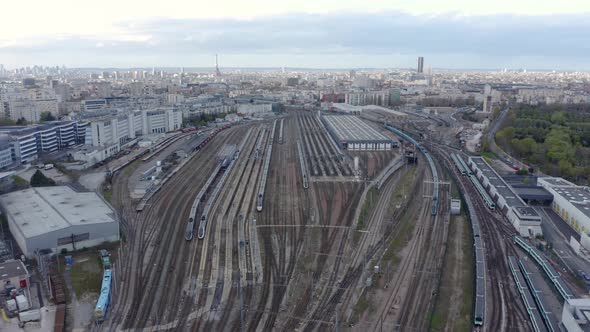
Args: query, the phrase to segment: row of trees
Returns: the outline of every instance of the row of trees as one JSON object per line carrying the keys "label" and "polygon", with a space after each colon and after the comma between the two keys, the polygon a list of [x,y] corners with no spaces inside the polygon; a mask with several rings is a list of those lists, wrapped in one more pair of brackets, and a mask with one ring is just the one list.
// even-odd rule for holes
{"label": "row of trees", "polygon": [[562,105],[544,105],[538,108],[523,105],[512,110],[503,125],[502,129],[496,133],[496,143],[512,155],[529,163],[539,166],[542,171],[551,175],[564,177],[579,182],[588,183],[590,179],[590,106],[578,106],[572,109]]}
{"label": "row of trees", "polygon": [[[27,121],[23,116],[16,121],[13,120],[8,118],[0,118],[0,127],[5,126],[12,126],[16,125],[20,126],[29,124],[28,123]],[[40,122],[44,122],[55,121],[58,119],[50,112],[42,112],[40,115]]]}

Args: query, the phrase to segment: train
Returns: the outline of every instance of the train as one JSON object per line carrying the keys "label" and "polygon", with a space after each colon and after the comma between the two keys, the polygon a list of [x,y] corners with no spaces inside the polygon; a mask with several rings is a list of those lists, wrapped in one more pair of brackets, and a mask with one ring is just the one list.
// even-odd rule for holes
{"label": "train", "polygon": [[257,211],[260,212],[262,211],[263,207],[264,194],[263,192],[259,192],[257,200]]}
{"label": "train", "polygon": [[432,173],[433,179],[433,190],[432,201],[433,203],[431,211],[431,216],[436,216],[438,211],[438,207],[439,201],[438,202],[439,194],[439,181],[438,172],[435,164],[432,158],[427,150],[420,144],[411,137],[402,131],[392,126],[388,125],[384,125],[384,128],[398,135],[407,141],[411,142],[413,144],[420,150],[427,160]]}
{"label": "train", "polygon": [[471,222],[474,250],[475,253],[474,258],[474,262],[476,269],[476,274],[474,275],[475,289],[474,295],[475,299],[474,304],[474,311],[473,324],[479,327],[483,326],[485,315],[485,308],[486,298],[485,283],[486,273],[484,248],[482,243],[480,223],[469,196],[465,195],[463,197],[466,205],[469,219]]}
{"label": "train", "polygon": [[496,206],[495,203],[488,193],[478,180],[471,170],[464,161],[460,155],[451,153],[450,155],[452,160],[459,171],[463,176],[469,176],[470,180],[476,188],[478,192],[483,198],[485,203],[490,210],[494,210]]}
{"label": "train", "polygon": [[112,269],[107,269],[109,270],[104,270],[103,275],[101,290],[97,303],[95,307],[95,319],[100,322],[106,320],[107,316],[108,308],[110,304],[112,277]]}
{"label": "train", "polygon": [[226,125],[217,129],[207,136],[195,149],[197,151],[201,149],[206,145],[220,132],[231,127],[230,125]]}
{"label": "train", "polygon": [[194,218],[192,217],[190,217],[187,225],[185,234],[185,238],[187,241],[191,241],[193,239],[194,235],[194,223],[195,225]]}
{"label": "train", "polygon": [[469,175],[469,177],[472,183],[473,183],[477,190],[484,200],[485,204],[487,205],[490,210],[494,210],[496,205],[492,198],[489,195],[485,189],[480,183],[478,179],[473,175]]}
{"label": "train", "polygon": [[227,178],[231,168],[234,164],[235,160],[236,159],[230,158],[230,160],[225,168],[222,162],[220,169],[224,171],[222,176],[219,182],[215,188],[208,201],[204,208],[200,221],[198,231],[198,239],[204,239],[205,235],[206,228],[208,221],[209,212],[221,190]]}
{"label": "train", "polygon": [[[239,155],[239,151],[241,151],[249,138],[252,130],[250,129],[241,142],[233,157],[231,156],[224,159],[224,161],[219,164],[216,170],[212,175],[202,190],[208,190],[208,189],[219,172],[223,171],[223,173],[213,192],[205,205],[200,219],[197,237],[201,240],[205,238],[206,229],[210,210],[212,207],[220,192],[223,187],[226,180]],[[199,193],[194,205],[199,203],[203,196]],[[196,214],[196,207],[193,206],[195,210],[193,215]]]}
{"label": "train", "polygon": [[263,206],[265,191],[269,168],[272,155],[273,142],[273,138],[275,134],[276,128],[276,121],[275,119],[272,129],[266,156],[264,163],[263,171],[259,185],[257,200],[257,204],[256,208],[259,213],[263,210]]}
{"label": "train", "polygon": [[283,144],[284,142],[284,119],[281,119],[279,133],[279,144]]}
{"label": "train", "polygon": [[205,236],[206,227],[207,223],[208,213],[203,213],[203,214],[201,217],[201,218],[198,231],[198,239],[202,240]]}
{"label": "train", "polygon": [[565,301],[574,297],[574,295],[570,288],[565,283],[561,276],[553,267],[542,255],[535,247],[529,245],[524,239],[517,235],[513,239],[515,244],[522,248],[526,252],[530,255],[533,259],[542,269],[545,273],[549,279],[554,285],[558,292]]}
{"label": "train", "polygon": [[298,139],[297,142],[297,146],[299,155],[299,159],[302,177],[303,187],[304,189],[308,189],[309,185],[308,177],[307,176],[307,172],[305,164],[302,146],[301,147],[301,143]]}

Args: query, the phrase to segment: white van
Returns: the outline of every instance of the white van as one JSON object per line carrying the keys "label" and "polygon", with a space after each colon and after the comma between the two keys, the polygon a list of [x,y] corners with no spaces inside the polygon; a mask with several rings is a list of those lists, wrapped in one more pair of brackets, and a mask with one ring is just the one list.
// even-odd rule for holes
{"label": "white van", "polygon": [[49,170],[54,168],[54,165],[52,164],[47,164],[44,166],[44,170]]}

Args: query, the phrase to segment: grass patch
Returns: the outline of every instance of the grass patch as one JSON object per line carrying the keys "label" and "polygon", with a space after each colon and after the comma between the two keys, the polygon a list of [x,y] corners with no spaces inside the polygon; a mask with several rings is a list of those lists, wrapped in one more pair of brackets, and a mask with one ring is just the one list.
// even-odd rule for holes
{"label": "grass patch", "polygon": [[[464,213],[459,217],[453,217],[450,222],[449,229],[449,244],[444,259],[444,264],[445,268],[442,275],[441,283],[433,312],[430,318],[430,331],[443,331],[447,326],[447,322],[451,322],[450,330],[455,331],[470,331],[472,326],[471,322],[473,303],[474,281],[473,251],[471,235],[466,215]],[[456,301],[460,301],[458,309],[457,316],[451,316],[450,310],[452,305],[451,301]],[[461,241],[460,246],[462,259],[458,260],[455,250],[458,241]],[[456,293],[456,288],[460,288],[462,292],[460,299],[455,299],[451,296]],[[458,279],[454,280],[453,275],[455,271],[458,273]],[[460,238],[458,232],[463,231]]]}
{"label": "grass patch", "polygon": [[16,186],[21,187],[28,186],[29,184],[29,182],[23,178],[17,175],[16,175],[12,177]]}
{"label": "grass patch", "polygon": [[[400,258],[398,254],[405,246],[413,231],[415,226],[410,217],[411,212],[410,209],[406,209],[399,221],[399,230],[394,234],[389,246],[383,255],[382,262],[389,263],[393,265],[399,264]],[[389,213],[393,216],[398,206],[403,206],[407,197],[410,188],[416,185],[416,175],[417,171],[415,167],[409,172],[408,172],[392,193],[391,202],[389,209]],[[404,186],[407,191],[403,190]]]}
{"label": "grass patch", "polygon": [[435,311],[431,316],[430,320],[431,324],[430,326],[432,330],[436,331],[441,330],[443,329],[445,325],[445,321],[441,314]]}
{"label": "grass patch", "polygon": [[370,303],[367,297],[367,291],[369,290],[365,290],[362,294],[355,306],[353,310],[353,313],[351,319],[354,322],[358,322],[365,311],[369,310],[373,311]]}
{"label": "grass patch", "polygon": [[407,243],[407,239],[409,239],[414,229],[415,224],[412,221],[408,213],[405,213],[400,222],[400,226],[399,230],[391,241],[389,245],[382,258],[382,262],[391,263],[391,265],[395,265],[399,263],[400,259],[399,255],[398,255]]}
{"label": "grass patch", "polygon": [[105,182],[102,186],[102,194],[104,199],[108,202],[112,204],[113,203],[112,200],[113,190],[112,185],[109,184]]}
{"label": "grass patch", "polygon": [[481,155],[486,161],[491,162],[491,160],[496,160],[500,158],[494,153],[490,151],[483,151],[482,150]]}
{"label": "grass patch", "polygon": [[412,168],[404,177],[398,184],[394,190],[390,199],[389,214],[393,216],[398,206],[402,206],[404,202],[408,197],[409,193],[415,184],[417,168]]}
{"label": "grass patch", "polygon": [[123,175],[126,177],[130,177],[140,164],[139,159],[126,166],[123,172]]}
{"label": "grass patch", "polygon": [[[366,225],[367,218],[369,217],[371,212],[375,205],[378,201],[379,197],[379,192],[376,187],[371,187],[367,193],[365,200],[362,207],[356,227],[357,231],[365,229]],[[354,237],[355,244],[360,239],[361,233],[359,232],[355,232]]]}
{"label": "grass patch", "polygon": [[100,291],[102,280],[102,275],[103,273],[98,256],[94,251],[86,252],[86,253],[74,256],[74,263],[70,271],[71,278],[73,287],[77,297],[80,297],[88,293],[93,293],[98,294]]}

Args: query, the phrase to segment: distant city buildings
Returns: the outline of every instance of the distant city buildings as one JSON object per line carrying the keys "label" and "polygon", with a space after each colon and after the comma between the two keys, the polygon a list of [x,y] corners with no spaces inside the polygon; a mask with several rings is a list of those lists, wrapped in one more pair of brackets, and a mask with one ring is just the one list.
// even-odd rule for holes
{"label": "distant city buildings", "polygon": [[[587,103],[590,99],[590,75],[586,73],[570,73],[518,71],[434,71],[424,67],[424,57],[418,57],[417,70],[331,70],[327,71],[282,69],[258,71],[244,70],[225,70],[221,76],[217,59],[214,67],[199,71],[188,68],[140,68],[97,71],[37,66],[14,69],[0,68],[3,80],[0,84],[0,117],[9,123],[29,124],[29,127],[10,126],[0,129],[0,167],[5,168],[33,161],[44,153],[67,150],[69,155],[89,164],[108,158],[143,136],[160,134],[179,129],[183,122],[199,118],[218,118],[231,113],[252,117],[263,116],[281,109],[332,110],[357,113],[369,106],[391,109],[402,105],[437,112],[442,108],[468,105],[489,115],[494,109],[512,103],[524,103],[534,105],[546,103]],[[47,112],[60,121],[38,125]],[[240,120],[232,115],[231,122]]]}

